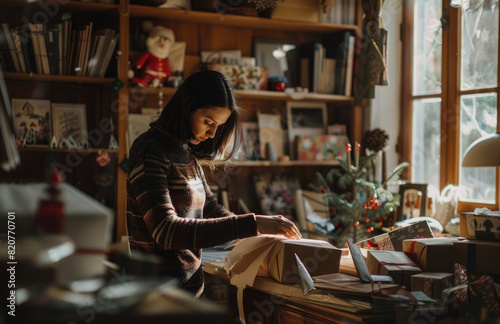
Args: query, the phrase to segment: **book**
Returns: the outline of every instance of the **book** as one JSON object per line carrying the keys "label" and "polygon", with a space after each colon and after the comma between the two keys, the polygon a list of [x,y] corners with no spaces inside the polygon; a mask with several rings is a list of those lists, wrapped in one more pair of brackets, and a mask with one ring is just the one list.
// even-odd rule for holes
{"label": "book", "polygon": [[6,43],[7,56],[6,54],[8,64],[11,63],[14,68],[12,71],[17,72],[21,72],[21,69],[18,57],[17,57],[12,37],[10,25],[8,23],[4,23],[1,25],[2,33],[2,37],[6,40],[2,41]]}
{"label": "book", "polygon": [[98,76],[102,78],[105,77],[106,71],[107,71],[111,61],[112,56],[113,58],[113,53],[118,42],[119,38],[119,34],[115,34],[111,41],[110,42],[108,47],[102,64],[100,68],[100,70]]}
{"label": "book", "polygon": [[352,86],[353,74],[354,56],[355,50],[356,36],[352,35],[349,38],[349,42],[347,58],[346,76],[345,79],[345,95],[347,96],[351,96],[352,94]]}
{"label": "book", "polygon": [[107,57],[108,49],[114,45],[112,43],[116,32],[112,29],[107,28],[96,31],[94,35],[95,43],[95,50],[89,61],[89,68],[88,75],[92,77],[99,77],[100,72],[105,64],[105,60]]}
{"label": "book", "polygon": [[14,46],[14,51],[15,51],[14,55],[16,56],[19,63],[20,70],[19,72],[25,73],[27,72],[21,44],[21,40],[18,27],[15,27],[11,28],[11,35]]}
{"label": "book", "polygon": [[59,46],[60,48],[59,39],[59,35],[60,31],[59,24],[52,25],[47,25],[46,30],[45,39],[47,47],[47,54],[49,63],[50,73],[54,75],[59,74]]}
{"label": "book", "polygon": [[335,81],[335,85],[334,94],[345,95],[346,91],[346,84],[347,66],[349,46],[351,31],[338,31],[330,33],[323,36],[323,43],[326,50],[325,54],[327,58],[332,58],[336,60]]}

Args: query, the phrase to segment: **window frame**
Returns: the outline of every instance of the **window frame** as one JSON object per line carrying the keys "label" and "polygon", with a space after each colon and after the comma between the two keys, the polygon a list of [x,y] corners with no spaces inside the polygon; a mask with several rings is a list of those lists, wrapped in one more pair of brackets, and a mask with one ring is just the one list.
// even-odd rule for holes
{"label": "window frame", "polygon": [[[500,96],[499,89],[500,78],[497,82],[497,86],[492,88],[471,90],[461,90],[460,86],[461,24],[461,9],[451,7],[447,0],[443,0],[443,13],[441,22],[443,23],[442,38],[442,72],[441,93],[430,95],[413,95],[412,90],[413,70],[413,42],[414,4],[416,0],[404,0],[403,7],[403,16],[401,29],[402,51],[402,94],[401,99],[399,148],[400,160],[411,162],[412,150],[412,113],[413,109],[412,102],[417,99],[441,98],[441,127],[440,190],[450,183],[455,185],[459,183],[460,137],[460,99],[462,95],[497,92],[497,133],[500,129]],[[500,183],[499,168],[496,167],[496,187],[495,204],[490,204],[462,201],[458,202],[458,212],[472,211],[476,208],[485,207],[494,210],[499,210]],[[408,167],[404,175],[406,179],[411,179],[411,171]],[[500,64],[498,64],[498,72],[500,72]]]}

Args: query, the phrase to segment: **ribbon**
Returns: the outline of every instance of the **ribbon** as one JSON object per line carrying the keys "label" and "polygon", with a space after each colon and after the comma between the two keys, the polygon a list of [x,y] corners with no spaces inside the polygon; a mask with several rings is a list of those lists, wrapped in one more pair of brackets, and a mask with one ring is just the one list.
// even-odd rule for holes
{"label": "ribbon", "polygon": [[424,283],[424,294],[428,296],[429,297],[433,298],[433,289],[434,279],[432,278],[425,278]]}

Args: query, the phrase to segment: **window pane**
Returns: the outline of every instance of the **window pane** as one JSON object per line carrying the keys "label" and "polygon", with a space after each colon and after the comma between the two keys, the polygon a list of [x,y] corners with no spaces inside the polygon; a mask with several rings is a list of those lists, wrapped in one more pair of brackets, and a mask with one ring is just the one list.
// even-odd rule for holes
{"label": "window pane", "polygon": [[425,183],[433,186],[439,190],[440,186],[440,174],[441,126],[440,122],[441,110],[441,101],[438,97],[433,99],[423,99],[413,101],[412,138],[412,157],[411,166],[412,182],[419,183]]}
{"label": "window pane", "polygon": [[461,41],[462,45],[461,78],[461,89],[464,90],[493,87],[496,87],[497,83],[498,31],[498,1],[493,0],[489,1],[477,1],[473,2],[465,1],[462,6],[462,26]]}
{"label": "window pane", "polygon": [[[466,151],[470,144],[480,137],[496,133],[497,117],[497,110],[496,106],[497,96],[495,92],[487,94],[469,95],[461,97],[461,110],[460,114],[461,118],[460,125],[461,129],[460,148],[460,164]],[[460,174],[460,200],[473,201],[485,203],[495,203],[495,167],[462,167]]]}
{"label": "window pane", "polygon": [[442,28],[440,21],[442,10],[442,0],[431,0],[427,1],[415,1],[414,21],[413,56],[413,87],[412,91],[414,95],[433,94],[441,93],[441,80]]}

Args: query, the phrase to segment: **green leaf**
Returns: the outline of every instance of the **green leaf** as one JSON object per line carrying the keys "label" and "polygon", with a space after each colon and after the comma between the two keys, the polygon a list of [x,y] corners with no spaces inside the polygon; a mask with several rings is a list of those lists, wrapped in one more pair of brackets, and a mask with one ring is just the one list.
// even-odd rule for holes
{"label": "green leaf", "polygon": [[399,178],[404,169],[408,167],[409,165],[409,163],[407,162],[403,162],[401,163],[395,167],[391,175],[386,179],[382,185],[382,187],[385,187],[388,182],[390,182],[393,177],[397,178],[395,179],[399,179]]}

